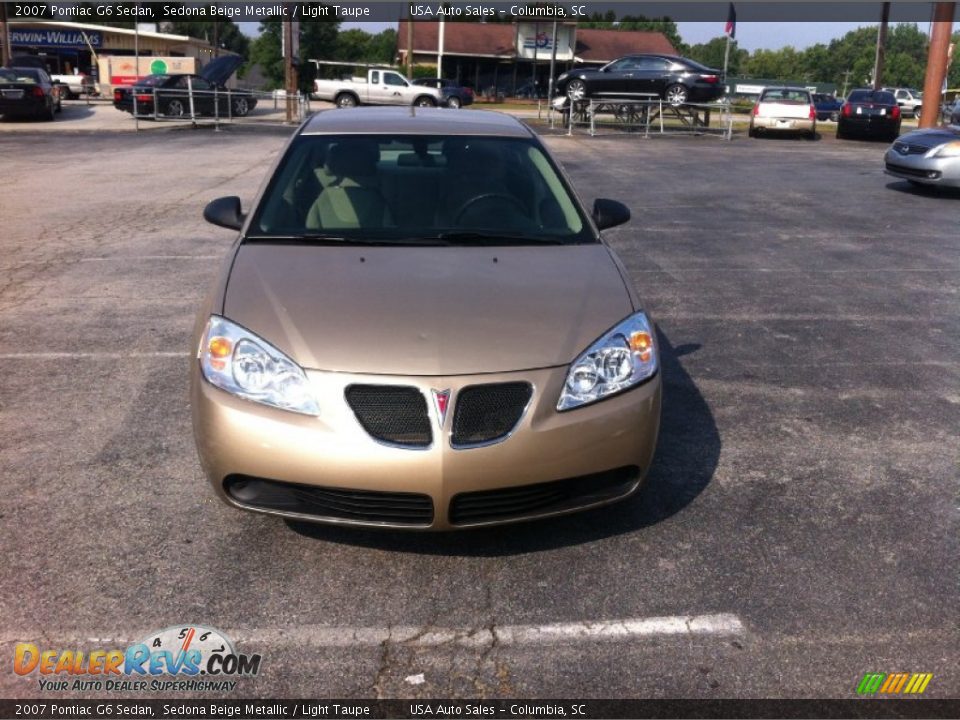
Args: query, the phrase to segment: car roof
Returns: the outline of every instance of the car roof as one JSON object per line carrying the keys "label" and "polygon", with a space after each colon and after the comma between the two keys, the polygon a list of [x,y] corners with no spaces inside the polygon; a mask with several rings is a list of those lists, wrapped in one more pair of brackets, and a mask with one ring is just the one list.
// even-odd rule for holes
{"label": "car roof", "polygon": [[512,116],[493,111],[479,110],[451,110],[439,108],[405,107],[364,107],[348,109],[334,109],[318,112],[303,125],[300,131],[301,135],[332,134],[401,134],[451,136],[463,135],[475,136],[479,135],[521,138],[529,138],[534,135],[528,127]]}
{"label": "car roof", "polygon": [[786,90],[807,92],[810,93],[810,91],[806,88],[795,86],[764,86],[764,92],[770,90]]}

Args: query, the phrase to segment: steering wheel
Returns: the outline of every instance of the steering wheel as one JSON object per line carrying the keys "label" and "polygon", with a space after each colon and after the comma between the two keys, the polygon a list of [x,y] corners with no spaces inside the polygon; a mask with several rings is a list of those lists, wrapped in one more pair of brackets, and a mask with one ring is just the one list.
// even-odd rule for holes
{"label": "steering wheel", "polygon": [[512,210],[516,210],[526,218],[528,213],[523,205],[516,197],[501,193],[486,193],[475,196],[466,201],[457,209],[453,215],[453,221],[455,225],[459,224],[463,216],[474,206],[484,201],[493,200],[510,205]]}

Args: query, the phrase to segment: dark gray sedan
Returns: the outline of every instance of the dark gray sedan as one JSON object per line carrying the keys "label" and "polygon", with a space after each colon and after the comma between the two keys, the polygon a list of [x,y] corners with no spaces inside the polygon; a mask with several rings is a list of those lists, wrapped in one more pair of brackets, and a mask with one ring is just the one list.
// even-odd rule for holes
{"label": "dark gray sedan", "polygon": [[947,127],[913,131],[898,138],[885,153],[885,168],[887,173],[915,184],[960,187],[960,127],[949,126]]}

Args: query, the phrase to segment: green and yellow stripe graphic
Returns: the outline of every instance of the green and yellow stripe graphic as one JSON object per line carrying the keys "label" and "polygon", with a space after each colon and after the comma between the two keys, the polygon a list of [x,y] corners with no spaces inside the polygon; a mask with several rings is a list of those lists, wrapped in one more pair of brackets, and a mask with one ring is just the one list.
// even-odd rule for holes
{"label": "green and yellow stripe graphic", "polygon": [[856,692],[862,695],[879,693],[884,694],[922,694],[926,689],[933,676],[931,673],[866,673],[857,688]]}

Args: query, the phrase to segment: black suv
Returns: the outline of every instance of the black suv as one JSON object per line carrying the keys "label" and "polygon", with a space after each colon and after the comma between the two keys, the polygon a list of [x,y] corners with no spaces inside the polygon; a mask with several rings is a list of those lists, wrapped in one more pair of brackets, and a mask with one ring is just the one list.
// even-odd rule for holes
{"label": "black suv", "polygon": [[561,75],[555,85],[559,94],[565,94],[573,100],[592,98],[642,99],[654,96],[664,99],[674,106],[692,102],[710,102],[725,94],[722,71],[706,67],[692,60],[672,55],[640,54],[624,56],[598,69],[575,69]]}

